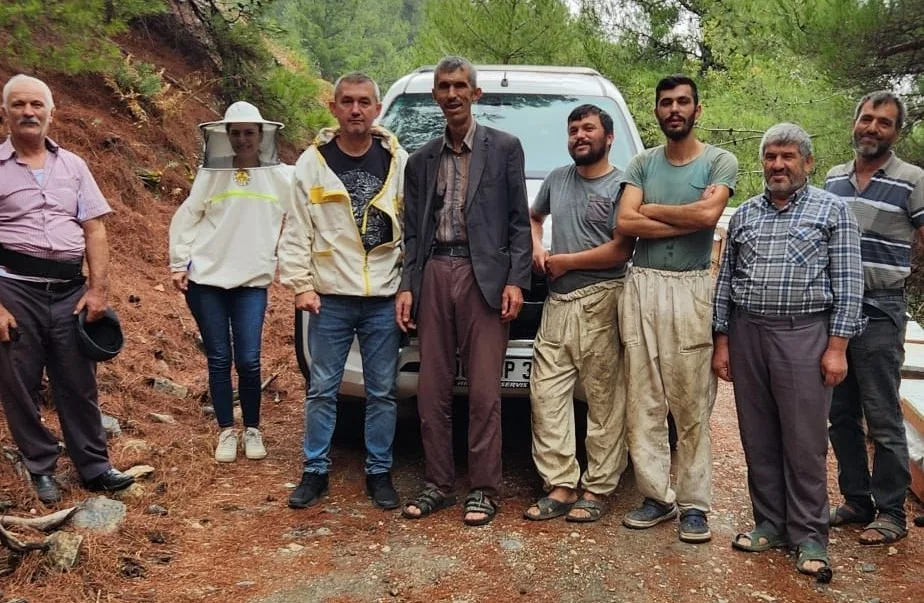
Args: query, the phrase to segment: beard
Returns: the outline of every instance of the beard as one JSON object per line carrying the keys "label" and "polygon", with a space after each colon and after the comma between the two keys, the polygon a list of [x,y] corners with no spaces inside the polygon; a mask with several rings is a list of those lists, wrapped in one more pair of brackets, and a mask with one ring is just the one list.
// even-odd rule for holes
{"label": "beard", "polygon": [[605,144],[598,145],[590,142],[590,148],[583,154],[578,155],[573,147],[569,147],[569,154],[577,166],[582,166],[591,165],[599,161],[607,155],[608,150]]}
{"label": "beard", "polygon": [[696,122],[695,116],[690,116],[689,118],[685,118],[682,127],[679,129],[669,129],[666,118],[665,120],[658,118],[659,127],[667,138],[674,141],[682,140],[687,137],[692,130]]}
{"label": "beard", "polygon": [[891,143],[880,139],[874,144],[862,141],[860,135],[854,133],[852,141],[852,146],[858,154],[867,159],[877,159],[887,154],[891,149]]}
{"label": "beard", "polygon": [[790,171],[784,172],[788,178],[786,182],[773,182],[771,178],[774,174],[765,172],[765,185],[767,189],[773,193],[785,194],[787,196],[791,195],[805,185],[807,178],[806,174],[795,174]]}

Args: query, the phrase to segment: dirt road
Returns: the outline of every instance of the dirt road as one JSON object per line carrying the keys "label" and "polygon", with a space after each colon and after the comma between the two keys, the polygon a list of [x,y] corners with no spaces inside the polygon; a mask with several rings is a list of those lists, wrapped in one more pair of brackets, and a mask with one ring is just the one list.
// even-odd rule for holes
{"label": "dirt road", "polygon": [[[69,575],[45,574],[38,561],[26,561],[16,572],[6,594],[33,602],[82,601],[208,601],[264,603],[357,603],[390,602],[509,603],[517,601],[547,603],[724,603],[755,602],[922,603],[924,597],[924,529],[912,528],[910,537],[893,548],[867,548],[856,544],[857,529],[834,529],[830,551],[836,575],[830,585],[820,585],[794,571],[794,558],[779,551],[753,555],[733,551],[728,544],[735,533],[751,528],[743,459],[729,387],[722,387],[713,417],[715,506],[711,519],[714,541],[704,545],[688,545],[678,541],[676,522],[639,532],[621,527],[621,516],[639,502],[630,470],[623,479],[605,517],[596,524],[571,524],[559,519],[539,523],[523,521],[520,513],[540,491],[530,456],[528,405],[524,402],[504,402],[505,497],[499,517],[487,527],[465,528],[459,506],[422,521],[402,520],[398,511],[384,512],[373,507],[364,494],[361,406],[342,403],[334,447],[330,494],[319,506],[297,511],[286,508],[287,494],[298,480],[301,464],[301,403],[296,392],[277,404],[267,400],[263,421],[269,457],[263,461],[218,465],[208,459],[214,439],[213,425],[190,408],[180,419],[195,426],[145,426],[147,439],[163,443],[151,460],[159,473],[139,500],[127,501],[129,515],[117,535],[87,537],[82,565]],[[422,456],[415,412],[404,407],[399,420],[394,475],[403,497],[413,495],[422,480]],[[125,435],[111,444],[119,463],[129,458]],[[165,506],[167,516],[149,515],[146,510],[152,502]],[[909,512],[922,512],[920,503],[909,503]],[[74,498],[85,495],[75,487],[70,492]],[[460,431],[455,449],[463,449]]]}
{"label": "dirt road", "polygon": [[[736,532],[749,528],[750,513],[745,484],[745,470],[729,388],[722,388],[714,416],[715,478],[716,504],[712,517],[713,543],[695,546],[678,541],[675,523],[642,532],[621,527],[621,516],[638,502],[630,472],[623,480],[607,515],[598,524],[580,525],[558,520],[537,523],[521,520],[521,512],[537,492],[538,481],[531,464],[527,404],[514,401],[505,403],[504,416],[506,495],[501,514],[488,528],[465,528],[458,506],[419,523],[402,520],[397,512],[377,511],[362,494],[361,416],[356,407],[344,406],[337,434],[330,496],[317,508],[297,512],[283,508],[286,481],[297,481],[292,454],[268,463],[259,474],[280,470],[279,477],[264,495],[255,476],[253,484],[241,484],[238,475],[226,482],[228,494],[244,510],[231,512],[258,515],[246,522],[254,540],[240,552],[238,561],[202,579],[209,583],[221,574],[224,581],[243,586],[223,586],[216,597],[265,603],[324,602],[338,603],[379,601],[477,603],[520,601],[573,603],[618,602],[715,602],[774,601],[800,603],[813,601],[919,603],[924,599],[924,531],[919,529],[894,549],[859,547],[854,529],[833,530],[831,552],[836,579],[825,587],[794,571],[794,559],[781,552],[750,555],[733,551],[728,544]],[[421,483],[422,461],[415,415],[410,411],[399,422],[395,472],[396,483],[403,495],[411,495]],[[209,530],[212,547],[221,541],[224,529],[220,511]],[[288,527],[280,533],[264,530],[259,516],[267,514]],[[295,425],[284,441],[288,450],[297,449],[300,430]],[[461,434],[457,434],[456,451],[462,452]]]}

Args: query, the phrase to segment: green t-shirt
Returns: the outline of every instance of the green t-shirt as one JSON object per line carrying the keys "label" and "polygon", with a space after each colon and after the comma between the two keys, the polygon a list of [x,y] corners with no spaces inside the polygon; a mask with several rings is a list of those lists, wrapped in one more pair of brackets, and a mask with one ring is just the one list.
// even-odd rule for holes
{"label": "green t-shirt", "polygon": [[[704,150],[697,158],[682,166],[671,165],[666,158],[663,145],[643,151],[634,157],[627,168],[623,183],[634,185],[644,191],[643,204],[656,203],[666,205],[685,205],[699,200],[707,186],[725,184],[733,194],[736,183],[738,162],[734,155],[727,151],[707,144]],[[656,239],[638,239],[633,259],[633,266],[673,271],[707,270],[710,266],[714,232],[713,227],[702,229],[687,235]]]}

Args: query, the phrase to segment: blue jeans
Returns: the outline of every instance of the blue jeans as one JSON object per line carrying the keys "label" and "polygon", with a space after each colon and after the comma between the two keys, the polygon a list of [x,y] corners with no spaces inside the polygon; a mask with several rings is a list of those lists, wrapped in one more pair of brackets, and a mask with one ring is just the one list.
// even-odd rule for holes
{"label": "blue jeans", "polygon": [[205,346],[208,364],[210,393],[219,427],[224,428],[233,427],[233,395],[231,379],[232,357],[238,374],[238,386],[244,427],[259,427],[260,417],[261,387],[260,358],[262,331],[267,303],[267,292],[266,288],[242,287],[227,289],[190,283],[186,295],[187,303],[197,323]]}
{"label": "blue jeans", "polygon": [[367,452],[365,471],[367,475],[389,472],[391,468],[397,409],[395,394],[400,336],[394,313],[394,298],[378,297],[322,296],[320,313],[309,317],[309,350],[311,357],[310,379],[305,408],[304,472],[327,474],[331,463],[329,453],[336,420],[338,391],[343,377],[347,357],[355,335],[359,340],[367,399],[365,411],[365,441]]}
{"label": "blue jeans", "polygon": [[[839,488],[846,501],[857,510],[884,513],[904,525],[906,491],[910,484],[909,456],[899,395],[900,373],[904,359],[905,303],[903,296],[875,298],[876,308],[864,305],[864,311],[870,319],[863,333],[851,339],[848,346],[848,375],[844,382],[835,388],[830,414],[829,436],[837,459]],[[867,447],[861,423],[865,417],[869,436],[874,441],[874,455],[872,473],[868,469]]]}

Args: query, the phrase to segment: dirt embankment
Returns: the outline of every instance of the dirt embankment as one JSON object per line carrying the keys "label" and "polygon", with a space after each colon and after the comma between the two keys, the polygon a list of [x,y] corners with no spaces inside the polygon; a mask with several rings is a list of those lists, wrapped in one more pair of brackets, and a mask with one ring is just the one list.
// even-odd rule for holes
{"label": "dirt embankment", "polygon": [[[39,72],[32,73],[50,84],[57,107],[49,137],[84,158],[114,211],[106,220],[112,261],[110,303],[119,313],[126,339],[125,349],[114,361],[99,365],[98,377],[102,410],[120,421],[124,434],[110,440],[110,454],[117,468],[145,462],[157,468],[143,499],[128,503],[130,513],[120,532],[110,537],[88,536],[77,571],[63,575],[46,575],[38,554],[25,558],[11,575],[3,575],[5,552],[0,551],[0,591],[32,601],[134,601],[135,585],[120,573],[127,560],[156,554],[169,559],[183,547],[174,538],[174,519],[158,520],[142,513],[149,504],[160,504],[183,518],[195,494],[214,487],[214,468],[211,454],[214,420],[201,414],[199,397],[207,388],[205,360],[197,347],[197,330],[182,297],[171,287],[168,269],[167,230],[171,217],[188,192],[202,146],[197,124],[215,119],[226,107],[214,94],[220,76],[208,63],[192,64],[183,59],[186,50],[148,30],[139,30],[119,40],[125,54],[163,69],[169,87],[156,106],[146,106],[147,120],[139,119],[100,76],[67,77]],[[290,294],[276,285],[272,286],[263,345],[263,375],[279,374],[268,389],[265,417],[271,424],[275,407],[301,408],[303,387],[293,352],[293,314]],[[8,460],[0,457],[0,500],[13,503],[12,513],[45,512]],[[80,502],[88,493],[77,487],[78,477],[65,457],[57,466],[62,483],[71,485],[62,506]],[[190,394],[183,400],[152,390],[150,378],[163,377],[188,386]],[[0,446],[16,449],[4,420],[0,420]],[[170,414],[178,420],[172,425],[153,423],[148,417],[151,412]],[[287,143],[280,152],[284,161],[292,164],[300,150]],[[0,58],[0,82],[19,72]],[[146,600],[169,600],[170,580],[162,581],[157,598]],[[52,428],[57,429],[55,414],[45,413]],[[207,566],[218,560],[209,555],[201,560]],[[161,534],[151,542],[152,529]],[[150,582],[136,592],[150,590]]]}

